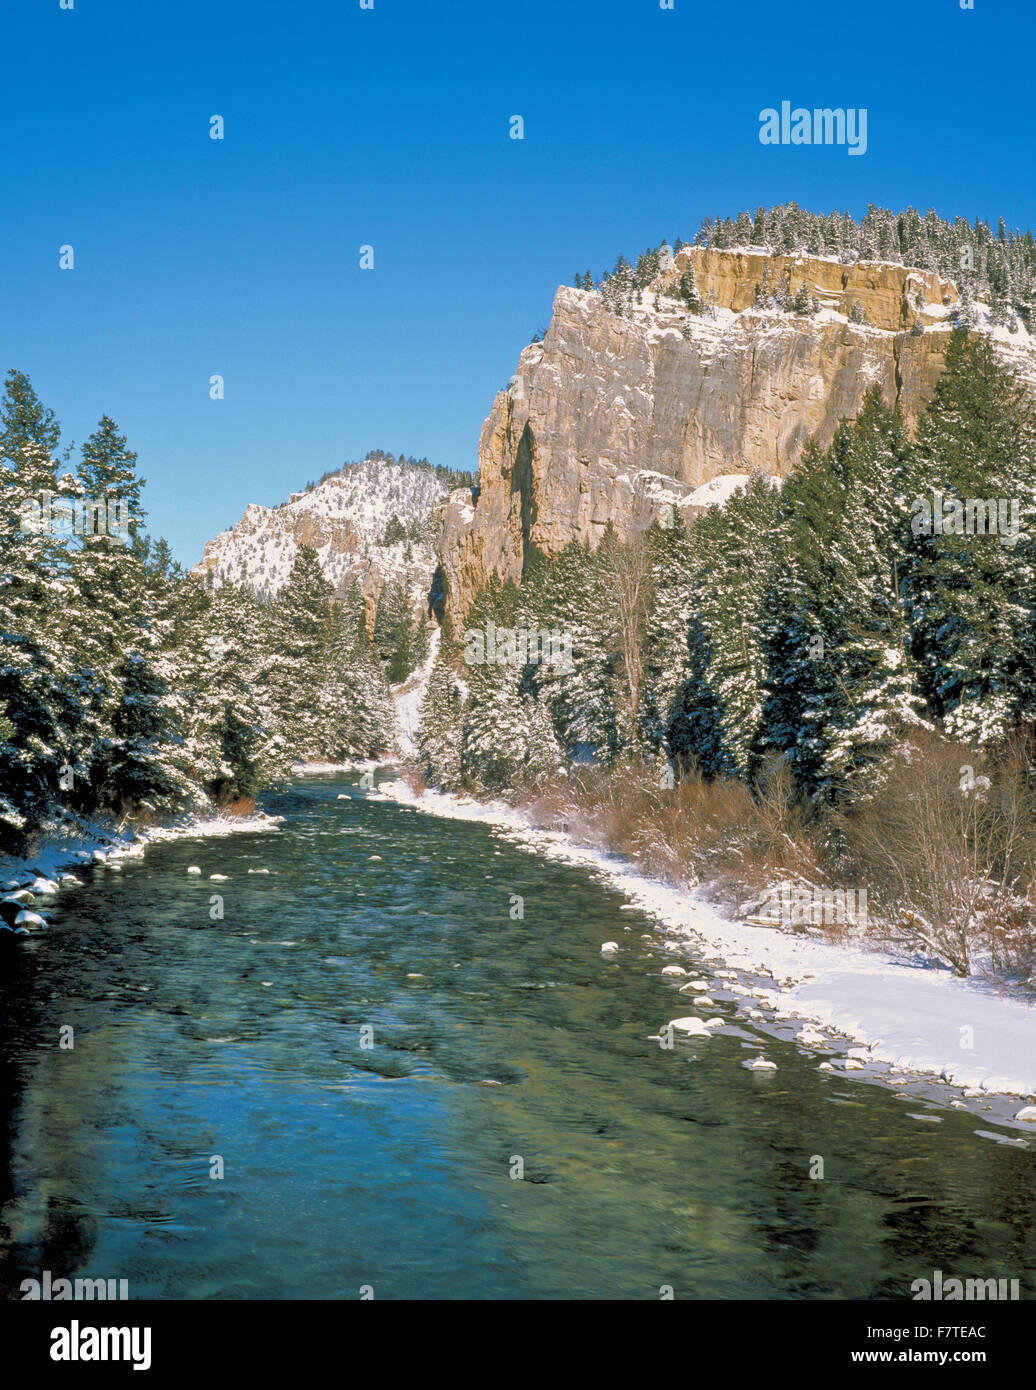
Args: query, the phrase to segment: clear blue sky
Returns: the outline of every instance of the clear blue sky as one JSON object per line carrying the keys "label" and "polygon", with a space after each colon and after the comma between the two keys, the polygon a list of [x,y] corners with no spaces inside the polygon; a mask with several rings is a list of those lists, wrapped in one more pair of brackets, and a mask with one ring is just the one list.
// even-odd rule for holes
{"label": "clear blue sky", "polygon": [[[480,425],[533,332],[547,325],[555,286],[678,234],[690,239],[702,217],[792,199],[811,209],[864,211],[868,201],[1036,226],[1031,69],[1036,27],[1031,0],[976,0],[973,12],[950,0],[707,4],[680,0],[667,12],[654,0],[383,0],[364,12],[356,0],[303,0],[291,5],[224,0],[78,0],[69,12],[55,0],[3,0],[0,368],[21,367],[78,444],[107,411],[139,452],[152,534],[165,534],[184,563],[197,561],[205,538],[237,521],[249,500],[275,505],[310,478],[376,446],[473,469]],[[842,148],[761,146],[759,111],[788,98],[794,105],[868,108],[868,153],[855,158]],[[75,270],[58,269],[60,245],[75,246]],[[225,376],[225,400],[208,399],[211,374]],[[525,117],[525,141],[507,137],[512,114]],[[209,140],[209,116],[224,116],[225,140]],[[358,248],[374,245],[375,269],[359,270]]]}

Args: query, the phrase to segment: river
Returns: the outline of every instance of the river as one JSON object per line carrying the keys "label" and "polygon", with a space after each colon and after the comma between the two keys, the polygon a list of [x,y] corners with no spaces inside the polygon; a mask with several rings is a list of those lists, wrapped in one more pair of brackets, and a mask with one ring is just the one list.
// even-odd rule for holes
{"label": "river", "polygon": [[[6,956],[0,987],[0,1066],[4,1102],[0,1292],[17,1299],[20,1280],[42,1276],[127,1278],[132,1298],[391,1298],[657,1298],[670,1287],[677,1298],[901,1298],[931,1272],[1020,1279],[1024,1298],[1036,1287],[1034,1151],[977,1137],[975,1116],[818,1070],[818,1056],[766,1037],[776,1073],[746,1070],[762,1035],[742,1019],[708,1041],[679,1040],[667,1051],[651,1035],[686,1007],[660,969],[671,961],[656,927],[590,871],[530,855],[484,824],[440,819],[364,794],[353,776],[324,774],[264,798],[264,809],[285,818],[279,831],[159,842],[118,871],[103,867],[57,901],[50,930]],[[619,958],[600,955],[606,939],[623,940]],[[511,917],[512,894],[524,899],[524,918]],[[210,917],[212,895],[223,898],[223,919]],[[717,1005],[733,1024],[735,1002]]]}

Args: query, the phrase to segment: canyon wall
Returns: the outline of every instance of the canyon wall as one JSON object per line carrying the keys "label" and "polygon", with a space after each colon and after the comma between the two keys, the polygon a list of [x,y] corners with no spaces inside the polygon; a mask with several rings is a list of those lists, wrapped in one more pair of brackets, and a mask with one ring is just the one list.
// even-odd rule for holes
{"label": "canyon wall", "polygon": [[[510,386],[496,396],[478,442],[478,493],[454,492],[443,510],[438,550],[450,610],[462,619],[473,596],[493,572],[519,580],[531,547],[555,555],[572,539],[595,546],[609,521],[624,535],[675,505],[690,516],[710,498],[697,490],[712,480],[761,471],[783,477],[793,468],[812,434],[827,444],[840,420],[855,415],[867,388],[876,381],[913,427],[941,372],[958,293],[955,285],[933,273],[885,263],[842,264],[834,260],[684,247],[627,318],[609,313],[599,292],[559,287],[545,339],[524,348]],[[812,317],[752,308],[767,264],[771,288],[787,274],[793,293],[804,282],[821,307]],[[1036,387],[1033,345],[1023,328],[1017,343],[1003,342],[1003,350]],[[689,264],[706,312],[694,316],[673,296]],[[865,317],[867,322],[850,321],[856,303]]]}

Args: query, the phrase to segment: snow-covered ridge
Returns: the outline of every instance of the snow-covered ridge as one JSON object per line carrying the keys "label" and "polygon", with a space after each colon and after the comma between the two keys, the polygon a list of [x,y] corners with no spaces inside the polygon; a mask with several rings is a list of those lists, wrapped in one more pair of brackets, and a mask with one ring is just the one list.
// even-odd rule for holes
{"label": "snow-covered ridge", "polygon": [[416,601],[428,592],[435,569],[431,516],[448,494],[449,484],[425,466],[368,458],[325,480],[308,492],[292,493],[288,501],[274,508],[249,503],[239,523],[206,543],[202,559],[192,572],[201,576],[211,575],[215,586],[228,582],[245,585],[264,595],[275,596],[286,581],[300,543],[316,549],[325,575],[339,593],[351,580],[359,583],[365,594],[376,596],[386,582],[401,581],[411,589]]}

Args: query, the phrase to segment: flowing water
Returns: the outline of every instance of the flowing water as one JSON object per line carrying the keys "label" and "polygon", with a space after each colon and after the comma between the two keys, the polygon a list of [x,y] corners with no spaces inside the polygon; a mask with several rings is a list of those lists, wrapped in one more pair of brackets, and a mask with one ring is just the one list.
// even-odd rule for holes
{"label": "flowing water", "polygon": [[[483,824],[438,819],[364,794],[351,776],[308,778],[264,803],[285,819],[279,831],[167,842],[61,896],[50,931],[0,960],[0,1088],[3,1092],[0,1281],[8,1298],[28,1276],[127,1278],[134,1298],[358,1298],[367,1286],[376,1298],[657,1297],[669,1285],[677,1298],[909,1298],[909,1283],[938,1269],[961,1276],[1020,1278],[1023,1298],[1036,1288],[1034,1151],[976,1137],[976,1117],[817,1070],[818,1057],[766,1038],[777,1073],[751,1072],[742,1064],[759,1050],[750,1024],[664,1051],[651,1036],[681,1008],[656,928],[590,872],[527,854]],[[605,939],[623,941],[617,959],[600,956]],[[223,896],[224,919],[210,920],[210,897]],[[524,919],[511,919],[511,894],[524,898]],[[823,1180],[809,1177],[814,1155],[824,1159]],[[74,1049],[59,1046],[66,1025],[74,1028]]]}

